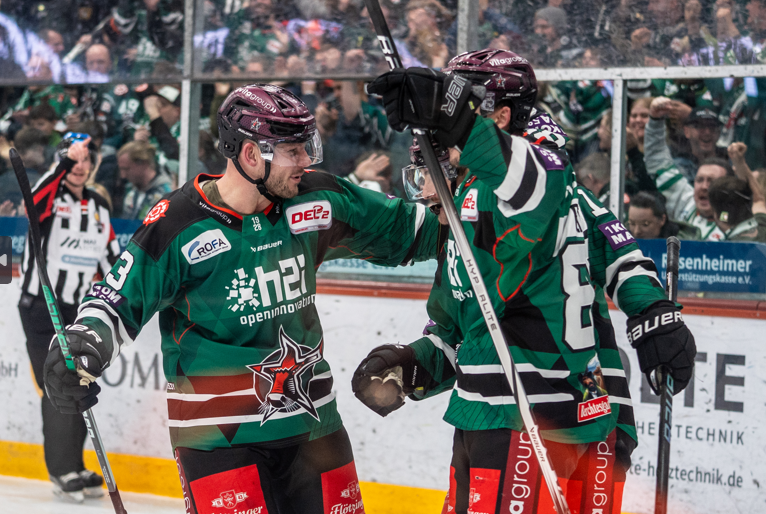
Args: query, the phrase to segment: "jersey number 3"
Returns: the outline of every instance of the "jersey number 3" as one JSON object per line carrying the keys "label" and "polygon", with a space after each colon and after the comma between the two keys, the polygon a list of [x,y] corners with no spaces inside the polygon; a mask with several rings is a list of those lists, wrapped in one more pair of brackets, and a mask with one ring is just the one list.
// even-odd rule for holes
{"label": "jersey number 3", "polygon": [[124,284],[128,274],[134,263],[134,258],[129,251],[125,250],[121,255],[118,263],[123,260],[125,264],[116,269],[114,267],[107,275],[105,279],[106,283],[116,291],[120,290]]}

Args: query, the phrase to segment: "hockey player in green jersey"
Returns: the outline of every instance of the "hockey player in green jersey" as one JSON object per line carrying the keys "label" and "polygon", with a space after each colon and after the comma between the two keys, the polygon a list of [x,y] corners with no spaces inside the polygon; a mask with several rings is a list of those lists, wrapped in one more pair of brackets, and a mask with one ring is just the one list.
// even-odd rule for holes
{"label": "hockey player in green jersey", "polygon": [[326,173],[304,170],[321,159],[321,145],[314,118],[300,99],[273,85],[251,85],[233,91],[218,111],[219,149],[230,161],[222,178],[202,175],[162,199],[149,213],[115,266],[85,297],[74,325],[67,328],[71,351],[80,368],[79,376],[67,370],[57,344],[52,345],[45,366],[46,386],[55,405],[64,412],[80,412],[94,405],[99,388],[96,382],[81,387],[80,380],[93,380],[116,358],[122,345],[130,343],[157,311],[159,316],[171,440],[182,480],[188,513],[217,513],[236,508],[239,512],[364,513],[350,443],[337,411],[331,369],[322,355],[325,343],[315,304],[316,270],[325,259],[360,258],[389,267],[436,256],[439,221],[423,207],[369,191]]}
{"label": "hockey player in green jersey", "polygon": [[[597,302],[593,284],[600,284],[630,317],[628,326],[645,374],[661,364],[668,365],[681,391],[691,377],[695,352],[694,341],[673,304],[666,300],[651,260],[636,257],[637,247],[622,225],[587,193],[576,189],[574,177],[558,154],[496,129],[492,121],[474,115],[476,100],[464,77],[417,69],[385,73],[369,86],[370,93],[382,94],[392,128],[399,130],[407,126],[430,129],[441,146],[449,148],[453,164],[464,168],[452,184],[463,226],[525,387],[569,504],[585,508],[598,506],[605,512],[620,513],[622,487],[635,432],[631,413],[621,414],[622,406],[631,407],[616,346],[601,348],[601,335],[612,331],[604,303]],[[449,239],[442,253],[427,308],[432,321],[422,338],[407,346],[389,345],[375,349],[361,364],[352,383],[356,395],[383,415],[391,411],[370,397],[376,376],[400,365],[404,393],[433,394],[455,379],[445,420],[456,426],[447,512],[553,512],[553,504],[541,481],[521,419],[453,239]],[[428,175],[411,184],[440,211]],[[594,476],[599,459],[603,459],[608,486]],[[593,389],[586,377],[608,393],[584,400]]]}

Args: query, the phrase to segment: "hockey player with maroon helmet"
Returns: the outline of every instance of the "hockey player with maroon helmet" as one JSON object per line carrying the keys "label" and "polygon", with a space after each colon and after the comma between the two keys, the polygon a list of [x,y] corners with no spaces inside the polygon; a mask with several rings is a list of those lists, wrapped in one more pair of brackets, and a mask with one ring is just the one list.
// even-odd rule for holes
{"label": "hockey player with maroon helmet", "polygon": [[487,92],[480,108],[480,115],[493,119],[501,129],[511,134],[523,136],[531,142],[555,151],[563,150],[568,138],[563,129],[546,113],[535,108],[538,90],[538,84],[533,68],[526,59],[510,51],[487,48],[482,50],[463,53],[453,58],[443,71],[449,74],[453,73],[466,77],[474,83],[485,87]]}
{"label": "hockey player with maroon helmet", "polygon": [[234,90],[219,109],[220,150],[229,161],[223,176],[200,175],[158,202],[145,219],[115,266],[85,297],[75,324],[67,328],[72,356],[80,363],[82,377],[67,370],[57,344],[53,345],[45,365],[46,382],[56,408],[69,412],[83,411],[97,402],[98,386],[80,386],[80,380],[95,380],[150,319],[159,312],[163,367],[168,384],[168,425],[186,502],[186,512],[203,514],[228,512],[363,513],[363,508],[350,442],[337,410],[331,369],[323,354],[326,343],[316,308],[316,270],[325,259],[360,258],[388,267],[436,257],[438,221],[426,208],[370,191],[329,174],[305,169],[322,159],[314,118],[300,99],[278,86],[254,84]]}

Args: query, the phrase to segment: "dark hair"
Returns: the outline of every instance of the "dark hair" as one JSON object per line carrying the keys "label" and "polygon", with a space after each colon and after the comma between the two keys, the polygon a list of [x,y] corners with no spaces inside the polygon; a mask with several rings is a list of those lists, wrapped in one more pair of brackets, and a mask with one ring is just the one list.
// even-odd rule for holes
{"label": "dark hair", "polygon": [[713,165],[721,167],[726,170],[726,176],[733,177],[734,173],[733,169],[728,160],[718,157],[710,157],[703,160],[700,164],[698,168],[702,166],[709,165]]}
{"label": "dark hair", "polygon": [[631,197],[629,207],[646,208],[651,209],[654,216],[661,219],[663,215],[667,217],[667,212],[664,198],[645,191],[640,191]]}
{"label": "dark hair", "polygon": [[48,121],[54,122],[58,120],[58,116],[54,108],[50,104],[46,103],[42,103],[34,107],[30,110],[28,118],[31,120],[36,119],[44,119]]}
{"label": "dark hair", "polygon": [[35,146],[38,145],[45,147],[48,143],[49,139],[42,131],[31,127],[23,127],[15,136],[14,141],[14,146],[19,153],[23,153]]}
{"label": "dark hair", "polygon": [[90,135],[92,139],[102,141],[104,138],[104,129],[101,124],[93,120],[89,120],[87,121],[79,122],[71,125],[67,128],[73,132],[84,133]]}
{"label": "dark hair", "polygon": [[[710,203],[719,219],[731,226],[735,226],[744,221],[752,217],[752,190],[747,182],[738,178],[728,176],[719,178],[713,181],[709,189],[708,194]],[[727,213],[726,219],[721,219],[721,213]]]}

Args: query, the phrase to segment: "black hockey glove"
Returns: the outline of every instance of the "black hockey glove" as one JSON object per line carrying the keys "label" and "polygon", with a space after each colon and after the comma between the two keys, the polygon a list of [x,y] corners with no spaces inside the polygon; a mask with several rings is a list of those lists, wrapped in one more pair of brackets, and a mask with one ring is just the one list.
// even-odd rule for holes
{"label": "black hockey glove", "polygon": [[44,382],[47,395],[57,410],[65,414],[77,414],[89,409],[97,403],[97,396],[101,389],[95,381],[100,375],[108,363],[109,356],[105,345],[96,332],[83,325],[69,325],[65,331],[69,344],[70,353],[75,361],[77,372],[68,369],[56,335],[51,342],[48,355],[44,364]]}
{"label": "black hockey glove", "polygon": [[674,381],[674,394],[677,394],[687,386],[692,377],[696,353],[696,344],[693,336],[684,322],[679,309],[671,302],[666,300],[656,302],[646,309],[643,314],[630,317],[627,323],[628,340],[637,351],[640,368],[647,378],[653,390],[657,394],[650,373],[659,366],[667,367]]}
{"label": "black hockey glove", "polygon": [[432,130],[436,140],[445,148],[457,147],[462,149],[470,135],[476,116],[475,112],[481,103],[486,91],[483,86],[473,86],[469,80],[454,74],[449,76],[429,68],[410,68],[394,70],[381,75],[368,85],[367,89],[369,93],[382,96],[389,123],[393,129],[401,132],[408,127]]}
{"label": "black hockey glove", "polygon": [[384,417],[403,405],[405,396],[425,387],[432,382],[431,376],[416,359],[414,352],[410,346],[402,345],[382,345],[372,350],[356,369],[352,379],[352,391],[359,400],[376,413]]}

